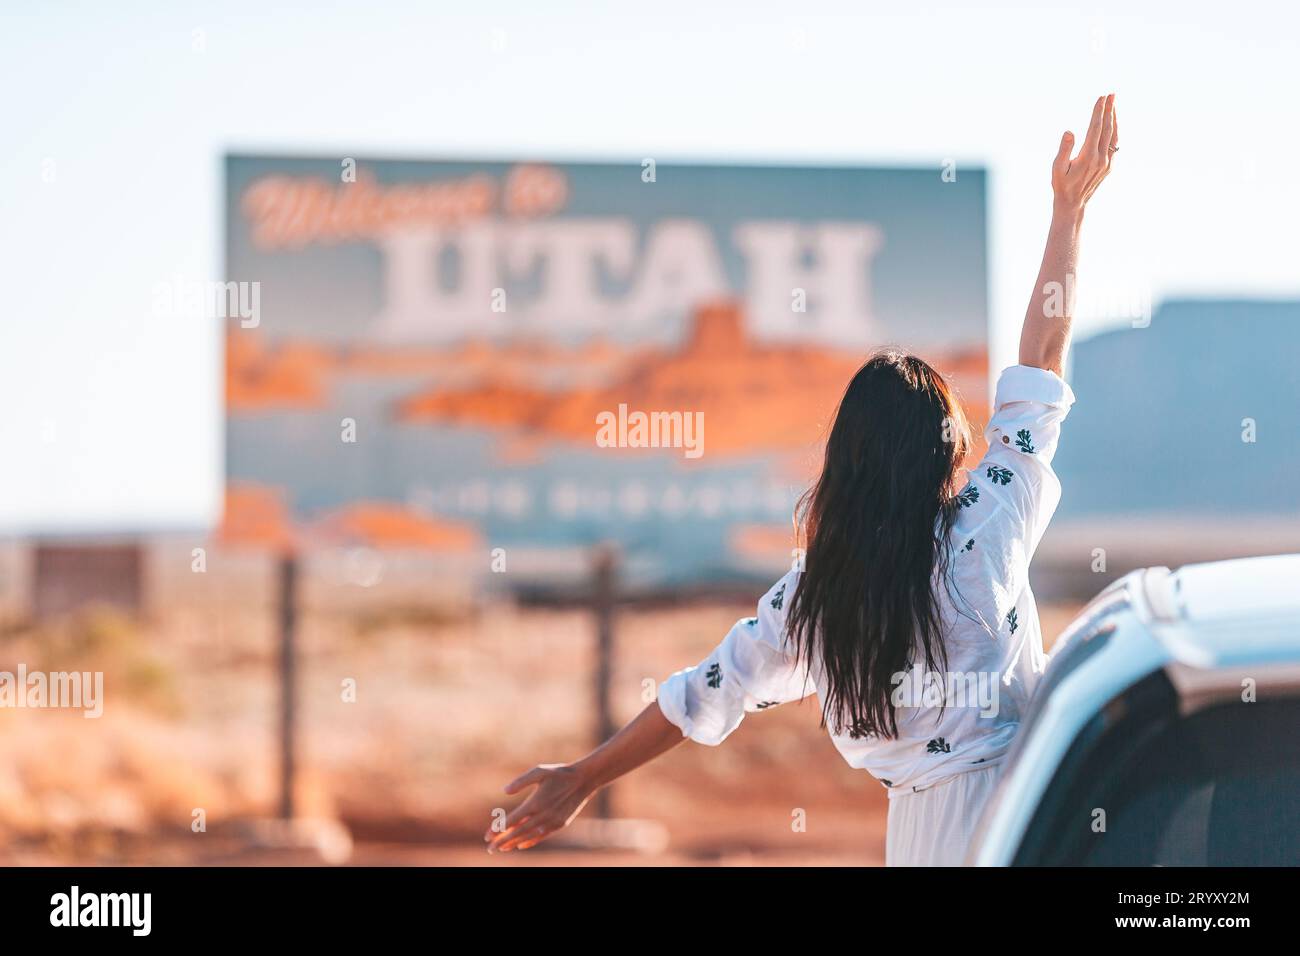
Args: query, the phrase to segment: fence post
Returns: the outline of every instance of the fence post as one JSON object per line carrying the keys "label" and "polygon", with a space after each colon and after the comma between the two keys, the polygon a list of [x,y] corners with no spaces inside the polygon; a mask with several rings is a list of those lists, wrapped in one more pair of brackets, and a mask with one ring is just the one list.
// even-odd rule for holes
{"label": "fence post", "polygon": [[[610,702],[614,651],[614,620],[617,597],[617,553],[611,545],[602,545],[595,551],[593,609],[595,614],[596,632],[595,710],[596,717],[595,742],[599,746],[616,731]],[[610,819],[613,815],[612,788],[608,786],[598,792],[595,798],[595,816],[600,819]]]}
{"label": "fence post", "polygon": [[280,680],[280,777],[279,814],[283,820],[292,820],[294,816],[296,691],[296,647],[298,572],[297,556],[291,552],[281,556],[279,564],[278,613]]}

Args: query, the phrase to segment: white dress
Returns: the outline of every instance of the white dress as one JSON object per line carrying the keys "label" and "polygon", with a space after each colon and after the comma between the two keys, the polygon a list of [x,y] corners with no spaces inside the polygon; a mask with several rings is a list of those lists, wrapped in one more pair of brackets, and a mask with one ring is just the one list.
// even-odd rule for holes
{"label": "white dress", "polygon": [[[938,588],[947,664],[945,674],[921,674],[918,667],[896,676],[894,695],[899,737],[888,739],[848,731],[832,735],[832,742],[851,766],[868,771],[887,788],[890,801],[887,841],[887,865],[959,865],[1046,662],[1036,607],[1028,581],[1028,565],[1060,498],[1060,483],[1050,467],[1063,422],[1075,396],[1058,375],[1035,367],[1014,366],[1002,371],[996,390],[995,411],[985,431],[989,449],[960,495],[960,508],[949,539],[952,588]],[[661,712],[691,740],[717,746],[738,726],[744,715],[825,691],[820,662],[796,664],[785,633],[785,613],[801,575],[796,568],[775,583],[758,603],[756,616],[738,621],[717,648],[699,665],[675,673],[658,687]]]}

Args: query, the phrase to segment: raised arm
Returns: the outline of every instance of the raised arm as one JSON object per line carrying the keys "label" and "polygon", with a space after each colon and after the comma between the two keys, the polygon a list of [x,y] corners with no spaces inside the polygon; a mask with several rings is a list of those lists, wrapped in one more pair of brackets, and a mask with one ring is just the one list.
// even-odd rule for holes
{"label": "raised arm", "polygon": [[1027,311],[1020,341],[1019,364],[1051,370],[1061,375],[1071,331],[1079,237],[1086,204],[1109,171],[1114,154],[1118,149],[1118,133],[1113,94],[1097,99],[1087,134],[1077,155],[1071,158],[1075,142],[1072,132],[1065,132],[1052,168],[1053,214],[1041,267]]}

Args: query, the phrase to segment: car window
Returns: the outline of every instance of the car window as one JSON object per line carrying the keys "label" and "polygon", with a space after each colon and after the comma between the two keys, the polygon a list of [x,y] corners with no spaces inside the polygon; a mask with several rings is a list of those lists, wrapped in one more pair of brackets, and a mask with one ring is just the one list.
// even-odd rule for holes
{"label": "car window", "polygon": [[1178,714],[1177,699],[1163,674],[1158,674],[1113,703],[1079,736],[1054,778],[1028,830],[1016,862],[1054,865],[1173,866],[1300,865],[1300,748],[1295,747],[1295,728],[1300,726],[1300,699],[1224,703],[1187,716]]}

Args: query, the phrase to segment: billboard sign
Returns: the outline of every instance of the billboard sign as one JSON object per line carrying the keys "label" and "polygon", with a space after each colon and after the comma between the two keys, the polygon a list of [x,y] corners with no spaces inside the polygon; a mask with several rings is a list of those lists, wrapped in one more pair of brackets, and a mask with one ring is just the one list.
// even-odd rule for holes
{"label": "billboard sign", "polygon": [[635,582],[664,585],[747,576],[788,558],[791,505],[816,470],[820,438],[845,384],[870,350],[888,344],[918,351],[954,378],[975,419],[985,417],[987,366],[985,179],[983,171],[817,167],[370,160],[229,156],[226,163],[227,283],[240,307],[227,311],[227,528],[237,537],[270,542],[284,537],[458,553],[471,565],[531,555],[535,568],[604,540],[619,544]]}

